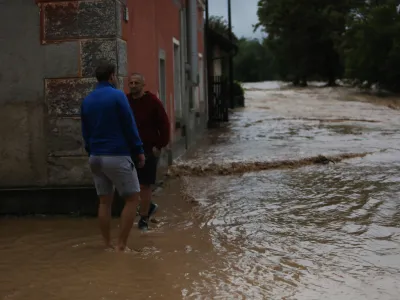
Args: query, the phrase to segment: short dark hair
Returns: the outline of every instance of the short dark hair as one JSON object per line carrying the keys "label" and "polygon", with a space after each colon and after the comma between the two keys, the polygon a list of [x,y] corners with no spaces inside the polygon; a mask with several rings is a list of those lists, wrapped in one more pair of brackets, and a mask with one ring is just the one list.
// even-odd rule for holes
{"label": "short dark hair", "polygon": [[98,81],[106,81],[110,80],[111,75],[114,74],[115,74],[116,68],[114,64],[107,62],[101,62],[98,66],[95,71],[95,75]]}

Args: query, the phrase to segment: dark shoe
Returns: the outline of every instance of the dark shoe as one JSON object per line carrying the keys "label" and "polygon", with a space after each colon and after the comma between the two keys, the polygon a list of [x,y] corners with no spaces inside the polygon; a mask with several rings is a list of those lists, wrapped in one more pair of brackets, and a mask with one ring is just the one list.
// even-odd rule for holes
{"label": "dark shoe", "polygon": [[[149,213],[149,217],[151,217],[151,215],[155,214],[158,209],[158,205],[152,202],[150,204]],[[137,209],[136,215],[139,216],[140,214],[140,204],[139,206],[138,204]]]}
{"label": "dark shoe", "polygon": [[138,226],[139,230],[143,231],[147,231],[148,229],[148,217],[141,217],[138,223]]}
{"label": "dark shoe", "polygon": [[[151,216],[155,214],[158,209],[158,205],[152,202],[151,201],[148,214],[149,215],[145,217],[143,216],[142,215],[138,223],[138,228],[143,231],[147,231],[148,229],[148,222],[151,218]],[[137,214],[139,214],[140,207],[138,207]],[[158,222],[153,222],[156,223]]]}
{"label": "dark shoe", "polygon": [[151,216],[155,214],[156,213],[158,209],[158,205],[152,202],[151,202],[148,215],[149,219],[151,219]]}

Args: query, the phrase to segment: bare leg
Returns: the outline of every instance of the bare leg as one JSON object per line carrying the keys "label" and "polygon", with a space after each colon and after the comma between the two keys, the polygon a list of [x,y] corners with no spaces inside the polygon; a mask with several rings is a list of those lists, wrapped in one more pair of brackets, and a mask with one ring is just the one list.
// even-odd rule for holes
{"label": "bare leg", "polygon": [[140,188],[141,188],[140,195],[141,202],[140,203],[140,216],[146,217],[148,215],[150,207],[152,194],[151,186],[149,185],[141,185]]}
{"label": "bare leg", "polygon": [[136,208],[139,203],[139,193],[135,193],[125,198],[125,205],[123,210],[121,214],[121,223],[120,234],[118,242],[118,250],[120,251],[124,251],[126,247],[129,234],[133,225],[134,219],[136,215]]}
{"label": "bare leg", "polygon": [[109,195],[100,196],[99,199],[100,201],[98,211],[98,218],[101,232],[104,242],[106,248],[112,248],[110,235],[111,215],[111,207],[113,199],[113,194],[111,194]]}

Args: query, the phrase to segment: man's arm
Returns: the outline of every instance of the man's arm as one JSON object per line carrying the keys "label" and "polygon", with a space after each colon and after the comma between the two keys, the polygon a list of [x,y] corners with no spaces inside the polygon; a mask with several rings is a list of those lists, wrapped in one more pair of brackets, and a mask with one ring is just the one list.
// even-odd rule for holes
{"label": "man's arm", "polygon": [[156,120],[158,127],[159,135],[159,139],[156,146],[159,150],[165,147],[169,144],[170,140],[170,124],[168,116],[161,101],[155,96],[154,97],[155,108],[156,114]]}
{"label": "man's arm", "polygon": [[83,102],[81,105],[81,127],[82,135],[84,142],[84,147],[89,156],[90,155],[89,142],[89,134],[88,129],[83,111]]}
{"label": "man's arm", "polygon": [[132,153],[139,154],[143,154],[144,152],[143,148],[143,144],[139,135],[135,119],[132,111],[130,107],[127,99],[125,95],[121,92],[117,100],[119,115],[123,130],[124,130],[124,134]]}

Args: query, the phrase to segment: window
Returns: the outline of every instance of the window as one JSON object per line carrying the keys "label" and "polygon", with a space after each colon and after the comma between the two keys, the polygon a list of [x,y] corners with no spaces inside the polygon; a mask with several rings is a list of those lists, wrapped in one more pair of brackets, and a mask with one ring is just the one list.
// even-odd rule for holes
{"label": "window", "polygon": [[164,50],[160,50],[159,55],[159,95],[160,99],[165,107],[166,107],[166,67],[165,52]]}
{"label": "window", "polygon": [[174,100],[175,118],[179,119],[182,118],[183,107],[182,106],[182,91],[181,76],[182,72],[181,63],[181,56],[179,40],[173,39],[173,62],[174,92]]}

